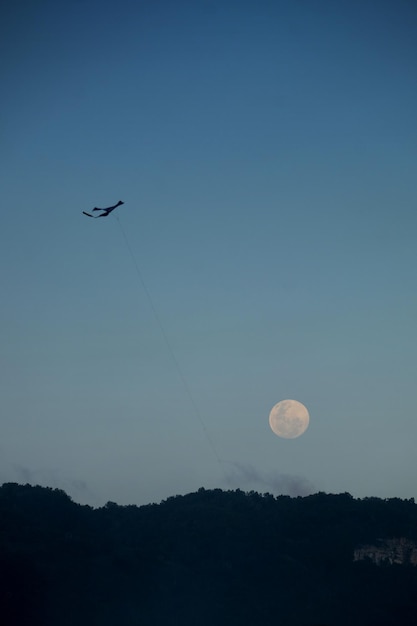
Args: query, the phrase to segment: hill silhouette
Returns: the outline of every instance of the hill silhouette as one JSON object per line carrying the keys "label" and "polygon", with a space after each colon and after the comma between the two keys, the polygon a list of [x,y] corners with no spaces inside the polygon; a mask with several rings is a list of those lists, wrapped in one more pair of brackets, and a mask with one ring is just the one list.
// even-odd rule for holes
{"label": "hill silhouette", "polygon": [[321,493],[305,497],[275,496],[253,492],[209,490],[169,498],[161,503],[142,506],[120,506],[111,502],[98,509],[74,503],[64,491],[44,487],[6,483],[0,489],[0,622],[6,626],[227,626],[414,626],[417,622],[417,567],[410,562],[394,563],[384,559],[374,562],[360,546],[368,546],[388,540],[391,547],[398,539],[403,547],[417,541],[417,506],[413,500],[366,498],[357,500],[347,493],[337,495]]}

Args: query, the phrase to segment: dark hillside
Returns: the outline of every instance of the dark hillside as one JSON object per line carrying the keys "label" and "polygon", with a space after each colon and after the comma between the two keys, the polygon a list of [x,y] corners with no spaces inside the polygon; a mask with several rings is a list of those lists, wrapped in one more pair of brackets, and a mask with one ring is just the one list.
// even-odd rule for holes
{"label": "dark hillside", "polygon": [[[411,564],[409,556],[417,545],[417,505],[411,500],[368,498],[359,501],[348,494],[333,495],[321,493],[303,498],[277,497],[239,491],[203,490],[184,496],[172,497],[158,505],[122,506],[110,503],[98,510],[76,504],[63,491],[26,485],[6,484],[0,488],[0,620],[4,625],[81,626],[224,626],[310,626],[322,624],[348,626],[415,626],[417,622],[417,567]],[[384,552],[384,539],[403,542],[402,562],[390,563]],[[377,564],[366,550],[354,561],[355,548],[377,544],[382,560]]]}

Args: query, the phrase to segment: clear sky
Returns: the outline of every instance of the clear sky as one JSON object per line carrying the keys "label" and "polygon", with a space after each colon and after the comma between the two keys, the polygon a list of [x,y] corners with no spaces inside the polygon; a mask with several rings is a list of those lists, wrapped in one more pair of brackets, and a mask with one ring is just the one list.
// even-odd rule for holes
{"label": "clear sky", "polygon": [[[412,498],[417,496],[416,334],[417,204],[417,4],[411,0],[79,0],[4,1],[0,10],[1,124],[1,187],[0,270],[1,274],[0,481],[30,482],[64,489],[77,501],[100,506],[106,502],[145,504],[203,487],[237,488],[295,495],[321,491],[367,496]],[[270,407],[288,397],[306,404],[311,416],[307,433],[294,440],[279,439],[268,427]],[[96,223],[81,211],[113,204],[121,198],[126,204]]]}

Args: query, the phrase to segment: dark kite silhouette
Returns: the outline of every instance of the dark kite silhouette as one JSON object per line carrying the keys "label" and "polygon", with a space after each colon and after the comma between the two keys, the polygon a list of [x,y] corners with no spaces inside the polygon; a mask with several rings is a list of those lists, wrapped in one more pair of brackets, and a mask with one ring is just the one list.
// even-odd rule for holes
{"label": "dark kite silhouette", "polygon": [[125,203],[122,201],[118,201],[118,203],[112,206],[105,208],[99,208],[97,207],[93,208],[93,211],[101,211],[103,212],[99,215],[92,215],[92,214],[85,211],[83,211],[83,214],[90,217],[94,218],[105,217],[109,215],[116,208]]}

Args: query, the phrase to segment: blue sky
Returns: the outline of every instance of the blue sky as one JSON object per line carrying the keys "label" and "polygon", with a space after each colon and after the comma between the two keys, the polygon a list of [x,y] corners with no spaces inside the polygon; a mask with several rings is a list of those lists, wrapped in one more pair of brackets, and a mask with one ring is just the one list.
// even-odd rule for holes
{"label": "blue sky", "polygon": [[[239,488],[297,495],[312,491],[349,492],[356,496],[415,497],[417,429],[416,410],[416,211],[417,9],[414,2],[270,0],[41,1],[3,4],[0,11],[2,95],[0,153],[3,210],[0,234],[1,320],[0,480],[37,483],[65,489],[75,500],[100,505],[108,501],[142,504],[204,487]],[[270,407],[286,397],[304,402],[310,413],[310,428],[297,440],[281,440],[268,429]],[[97,223],[81,213],[122,199],[126,205]]]}

